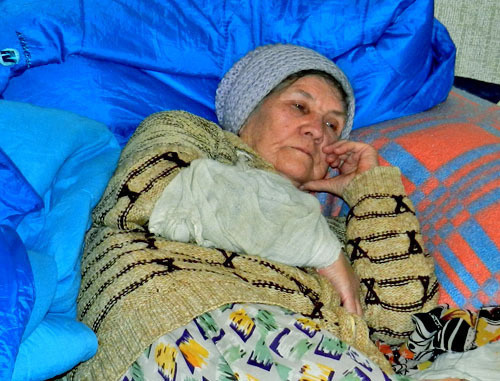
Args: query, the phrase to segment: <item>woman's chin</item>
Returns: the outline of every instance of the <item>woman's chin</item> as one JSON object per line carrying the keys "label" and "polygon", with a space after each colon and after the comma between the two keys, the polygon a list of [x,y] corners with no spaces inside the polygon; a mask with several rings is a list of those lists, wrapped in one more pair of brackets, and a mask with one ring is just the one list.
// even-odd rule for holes
{"label": "woman's chin", "polygon": [[[279,172],[292,181],[293,184],[298,187],[303,184],[310,181],[317,179],[314,175],[314,169],[312,166],[312,159],[308,156],[301,152],[298,151],[286,156],[285,160],[278,161],[275,165],[275,167]],[[326,168],[325,173],[326,175]]]}
{"label": "woman's chin", "polygon": [[299,187],[307,182],[312,180],[309,175],[309,174],[302,171],[292,170],[294,171],[288,170],[281,170],[277,168],[280,173],[291,181],[294,186]]}

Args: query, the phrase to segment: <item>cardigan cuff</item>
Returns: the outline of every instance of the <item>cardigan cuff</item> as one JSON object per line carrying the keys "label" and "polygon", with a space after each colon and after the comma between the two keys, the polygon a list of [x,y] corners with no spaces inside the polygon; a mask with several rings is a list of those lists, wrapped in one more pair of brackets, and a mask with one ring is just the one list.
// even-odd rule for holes
{"label": "cardigan cuff", "polygon": [[343,199],[347,202],[350,207],[357,204],[364,196],[371,194],[381,194],[402,195],[406,194],[401,178],[401,173],[398,167],[377,166],[356,176],[348,185],[343,192]]}

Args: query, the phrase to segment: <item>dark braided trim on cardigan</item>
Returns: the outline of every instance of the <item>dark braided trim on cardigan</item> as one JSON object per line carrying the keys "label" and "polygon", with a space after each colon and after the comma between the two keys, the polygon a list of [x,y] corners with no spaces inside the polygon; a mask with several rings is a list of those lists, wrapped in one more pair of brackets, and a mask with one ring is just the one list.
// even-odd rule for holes
{"label": "dark braided trim on cardigan", "polygon": [[[350,207],[346,220],[347,224],[355,216],[358,220],[367,219],[371,219],[383,217],[396,217],[402,213],[410,213],[415,215],[415,211],[406,203],[402,200],[406,199],[409,200],[406,195],[402,195],[380,194],[377,193],[373,194],[369,194],[362,197],[357,203]],[[365,201],[370,199],[375,200],[393,199],[396,203],[393,211],[381,212],[369,212],[362,214],[356,215],[355,211],[356,207]]]}

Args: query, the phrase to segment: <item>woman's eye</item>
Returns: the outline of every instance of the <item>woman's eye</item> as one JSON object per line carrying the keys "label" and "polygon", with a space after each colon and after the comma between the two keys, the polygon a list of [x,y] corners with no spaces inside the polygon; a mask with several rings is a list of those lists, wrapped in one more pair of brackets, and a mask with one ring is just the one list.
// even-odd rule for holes
{"label": "woman's eye", "polygon": [[301,104],[297,103],[293,105],[294,107],[295,108],[300,111],[305,111],[305,107]]}
{"label": "woman's eye", "polygon": [[325,122],[326,126],[334,130],[338,129],[337,128],[336,124],[328,122]]}

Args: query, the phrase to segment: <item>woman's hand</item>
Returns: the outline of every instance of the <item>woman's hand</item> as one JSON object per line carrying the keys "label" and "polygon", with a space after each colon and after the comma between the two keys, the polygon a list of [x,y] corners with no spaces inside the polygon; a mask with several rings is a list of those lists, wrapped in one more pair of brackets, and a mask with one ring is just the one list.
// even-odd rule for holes
{"label": "woman's hand", "polygon": [[330,167],[339,170],[339,175],[331,178],[307,182],[301,186],[301,190],[328,192],[341,197],[344,190],[355,176],[379,165],[378,154],[374,147],[365,143],[346,140],[341,140],[324,147],[323,151],[326,155],[326,161]]}
{"label": "woman's hand", "polygon": [[362,312],[359,295],[359,281],[347,259],[342,252],[339,255],[338,259],[328,266],[317,270],[319,274],[325,276],[332,284],[339,294],[343,307],[348,311],[361,316]]}

